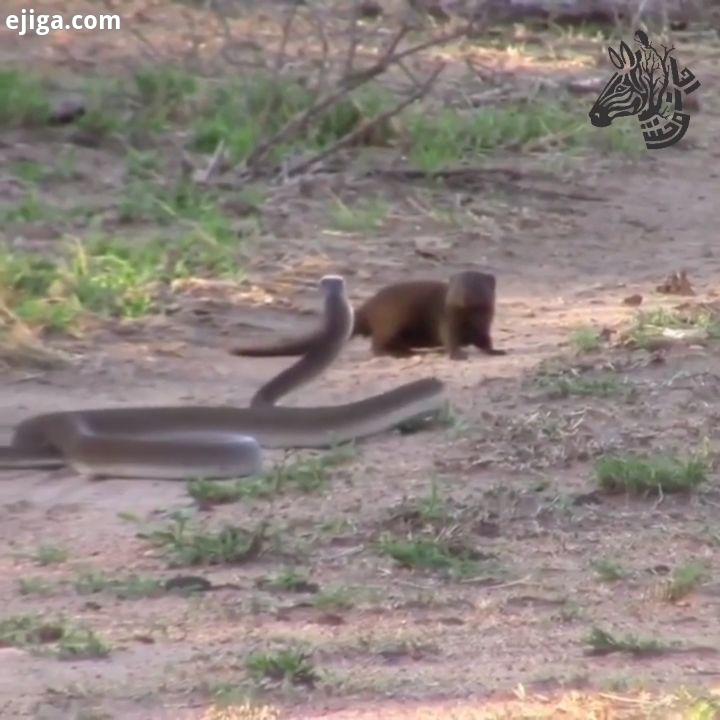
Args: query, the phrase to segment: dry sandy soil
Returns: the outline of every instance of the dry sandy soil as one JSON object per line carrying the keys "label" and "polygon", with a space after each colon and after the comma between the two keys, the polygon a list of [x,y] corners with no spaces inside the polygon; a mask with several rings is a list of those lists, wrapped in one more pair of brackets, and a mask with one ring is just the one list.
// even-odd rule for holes
{"label": "dry sandy soil", "polygon": [[[685,51],[703,85],[703,107],[680,146],[627,160],[613,156],[557,165],[556,197],[534,191],[486,193],[487,187],[437,190],[438,202],[463,201],[462,222],[444,227],[413,203],[413,187],[388,185],[395,209],[381,230],[368,235],[337,234],[324,229],[321,210],[330,188],[320,180],[308,200],[287,189],[287,218],[256,248],[241,293],[203,284],[181,299],[173,315],[130,325],[113,324],[83,339],[56,341],[74,354],[73,366],[49,371],[8,369],[0,379],[0,431],[6,440],[14,424],[31,413],[67,408],[184,402],[245,404],[259,384],[283,367],[286,361],[233,359],[224,350],[241,337],[309,328],[318,309],[317,278],[327,272],[345,274],[354,302],[398,277],[444,277],[455,270],[478,265],[496,273],[500,292],[494,339],[509,355],[455,362],[433,352],[411,359],[372,358],[366,341],[355,339],[325,376],[287,399],[290,404],[334,403],[432,374],[444,380],[459,423],[406,435],[390,434],[360,443],[354,458],[331,470],[328,484],[312,493],[287,492],[199,509],[181,482],[88,481],[70,472],[5,472],[0,487],[0,599],[3,618],[34,612],[69,618],[94,629],[113,648],[106,659],[60,660],[18,648],[0,648],[0,716],[10,718],[158,718],[684,717],[672,704],[676,692],[707,692],[720,684],[720,494],[714,469],[702,489],[689,495],[635,498],[598,493],[593,465],[600,454],[671,451],[686,454],[717,447],[720,389],[717,345],[677,343],[653,352],[619,345],[617,332],[597,350],[580,354],[569,340],[578,326],[622,331],[639,311],[622,300],[638,293],[644,309],[714,301],[720,276],[718,140],[720,117],[714,104],[717,53]],[[82,571],[164,579],[178,573],[127,517],[157,528],[176,510],[191,511],[199,524],[217,529],[227,522],[249,529],[268,517],[271,538],[258,559],[242,564],[189,569],[226,588],[200,594],[120,600],[108,589],[87,596],[72,585]],[[482,555],[475,574],[457,579],[403,568],[377,552],[375,542],[385,530],[408,535],[422,522],[402,508],[430,497],[433,485],[449,517],[442,528],[456,531]],[[251,685],[244,666],[249,652],[300,644],[308,647],[322,678],[314,688]],[[551,397],[536,381],[553,370],[573,368],[585,379],[611,374],[631,392],[607,397]],[[643,657],[588,654],[587,638],[593,627],[677,645],[680,650]],[[693,562],[706,566],[704,581],[675,603],[662,592],[674,570]],[[303,569],[320,588],[316,594],[281,592],[257,583],[288,568]],[[686,268],[697,295],[687,298],[658,294],[656,287],[669,273]],[[266,712],[212,710],[215,700],[252,693]],[[2,164],[28,153],[47,157],[54,148],[2,142]],[[35,558],[41,545],[66,549],[66,561],[41,567]],[[604,581],[592,563],[610,560],[627,571],[618,581]],[[20,582],[38,578],[53,586],[50,595],[20,594]],[[540,166],[545,160],[507,156],[503,165]],[[368,186],[358,180],[352,190],[361,195]],[[569,199],[578,190],[594,199]],[[243,299],[264,294],[265,304]]]}

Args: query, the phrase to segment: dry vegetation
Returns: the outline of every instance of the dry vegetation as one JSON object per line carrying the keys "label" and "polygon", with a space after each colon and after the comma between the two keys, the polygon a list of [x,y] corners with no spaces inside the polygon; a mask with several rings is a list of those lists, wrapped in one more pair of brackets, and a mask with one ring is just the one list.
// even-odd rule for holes
{"label": "dry vegetation", "polygon": [[[633,118],[599,131],[586,118],[595,94],[576,95],[577,81],[609,74],[606,47],[630,29],[493,27],[438,21],[390,2],[381,16],[357,19],[353,3],[77,2],[48,2],[48,12],[122,12],[121,33],[0,37],[0,409],[5,436],[29,412],[126,403],[246,403],[259,384],[285,362],[232,359],[225,348],[247,334],[296,332],[313,322],[320,274],[345,274],[353,301],[400,277],[441,277],[472,264],[491,268],[500,283],[496,343],[510,354],[455,363],[433,352],[408,360],[371,359],[367,343],[354,340],[340,361],[297,403],[336,402],[434,373],[447,383],[454,410],[443,425],[390,435],[329,453],[270,454],[267,475],[228,482],[89,482],[66,471],[5,473],[1,485],[0,713],[1,717],[258,720],[281,718],[669,718],[707,720],[720,716],[718,409],[720,387],[717,225],[717,33],[702,25],[673,33],[672,42],[703,83],[701,106],[684,141],[672,149],[648,154]],[[86,110],[69,124],[52,123],[60,108]]]}

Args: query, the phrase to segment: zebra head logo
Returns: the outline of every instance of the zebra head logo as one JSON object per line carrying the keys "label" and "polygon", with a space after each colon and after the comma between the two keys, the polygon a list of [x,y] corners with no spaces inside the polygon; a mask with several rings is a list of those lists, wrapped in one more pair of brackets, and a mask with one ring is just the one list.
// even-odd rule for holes
{"label": "zebra head logo", "polygon": [[663,46],[663,53],[655,49],[644,32],[638,29],[634,36],[641,47],[634,52],[623,40],[618,51],[609,46],[608,54],[616,71],[598,97],[589,113],[590,122],[596,127],[607,127],[618,117],[637,115],[647,149],[658,149],[671,146],[679,141],[689,129],[690,117],[683,109],[683,96],[692,93],[700,87],[700,83],[687,68],[679,69],[676,60],[671,55],[674,49]]}

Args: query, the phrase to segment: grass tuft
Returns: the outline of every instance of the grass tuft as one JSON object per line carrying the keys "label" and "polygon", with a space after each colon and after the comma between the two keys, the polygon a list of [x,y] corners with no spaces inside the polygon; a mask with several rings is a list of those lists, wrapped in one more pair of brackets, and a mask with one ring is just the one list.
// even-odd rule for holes
{"label": "grass tuft", "polygon": [[44,124],[48,119],[50,108],[47,94],[40,80],[26,73],[14,70],[2,70],[0,74],[0,126],[23,126]]}
{"label": "grass tuft", "polygon": [[596,351],[601,347],[601,337],[598,331],[593,328],[579,328],[572,333],[570,337],[570,342],[577,353],[588,353]]}
{"label": "grass tuft", "polygon": [[645,656],[661,654],[669,649],[668,645],[654,639],[643,639],[630,635],[620,638],[602,629],[595,627],[585,641],[589,646],[589,653],[595,655],[606,655],[619,652],[627,653],[637,656]]}
{"label": "grass tuft", "polygon": [[39,615],[23,615],[10,617],[0,621],[0,647],[26,647],[35,648],[47,644],[56,644],[55,655],[62,659],[76,659],[106,657],[110,651],[109,646],[90,629],[69,623],[61,619],[53,620],[44,619]]}
{"label": "grass tuft", "polygon": [[701,564],[692,562],[675,569],[672,576],[663,589],[662,596],[669,602],[677,602],[691,593],[704,581],[706,580],[708,575],[707,568]]}
{"label": "grass tuft", "polygon": [[169,557],[171,566],[194,566],[244,563],[255,558],[260,551],[264,532],[264,525],[254,532],[249,532],[234,526],[226,526],[215,532],[192,528],[187,517],[179,512],[171,516],[174,520],[167,528],[140,534],[165,551]]}
{"label": "grass tuft", "polygon": [[596,474],[602,490],[613,493],[624,492],[637,495],[660,491],[667,493],[689,492],[706,480],[707,467],[702,459],[694,459],[682,460],[674,457],[662,456],[647,458],[635,456],[625,457],[602,457],[596,464]]}
{"label": "grass tuft", "polygon": [[279,651],[269,652],[259,652],[251,654],[246,661],[246,666],[252,678],[259,682],[268,681],[313,687],[319,679],[319,675],[315,669],[309,653],[295,649],[284,649]]}

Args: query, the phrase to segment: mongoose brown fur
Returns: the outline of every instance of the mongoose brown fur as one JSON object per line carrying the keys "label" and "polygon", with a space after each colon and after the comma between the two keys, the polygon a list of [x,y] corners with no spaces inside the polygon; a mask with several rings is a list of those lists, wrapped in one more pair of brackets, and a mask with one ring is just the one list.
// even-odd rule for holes
{"label": "mongoose brown fur", "polygon": [[[475,271],[464,271],[451,276],[448,282],[425,280],[400,282],[386,286],[362,304],[355,312],[352,336],[371,337],[372,351],[377,355],[408,356],[417,348],[430,348],[442,346],[452,359],[464,359],[468,355],[460,348],[473,344],[488,355],[504,355],[507,351],[494,349],[490,332],[494,316],[496,279],[492,274]],[[298,355],[304,353],[318,341],[321,334],[317,331],[303,337],[281,341],[266,346],[244,347],[232,349],[230,354],[244,356],[279,356]]]}

